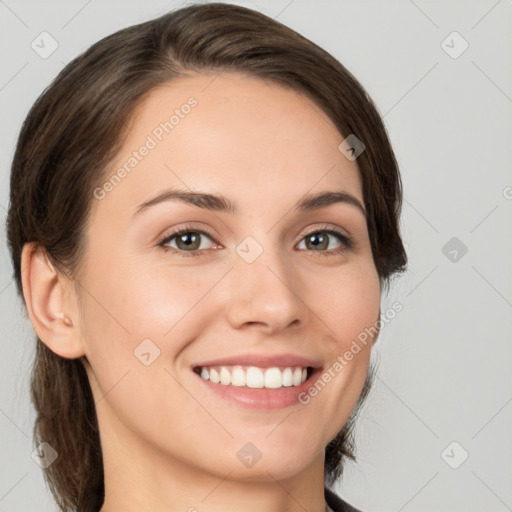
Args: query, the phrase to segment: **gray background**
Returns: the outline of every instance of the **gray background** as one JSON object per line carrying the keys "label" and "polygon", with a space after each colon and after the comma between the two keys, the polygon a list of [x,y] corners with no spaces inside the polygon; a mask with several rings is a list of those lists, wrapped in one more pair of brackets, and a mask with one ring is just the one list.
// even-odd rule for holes
{"label": "gray background", "polygon": [[[398,300],[404,308],[384,329],[374,352],[381,369],[373,392],[359,420],[357,435],[359,462],[348,465],[345,476],[335,489],[349,501],[365,511],[512,511],[512,428],[512,340],[512,174],[510,168],[512,160],[512,4],[510,0],[454,1],[410,0],[392,1],[262,1],[237,3],[261,10],[305,35],[333,54],[364,84],[382,113],[401,167],[405,192],[403,232],[410,261],[409,272],[396,282],[383,302],[383,310]],[[3,228],[8,199],[9,167],[17,134],[30,106],[63,65],[98,39],[122,27],[158,16],[183,2],[155,1],[149,3],[90,0],[48,2],[0,0],[1,74],[0,80],[1,136],[0,214]],[[33,414],[28,397],[29,366],[32,355],[32,330],[16,294],[4,236],[0,250],[1,361],[0,366],[0,512],[57,510],[47,492],[40,467],[31,459]],[[44,60],[30,46],[43,30],[49,32],[59,45],[53,54]],[[460,55],[464,42],[450,33],[456,30],[470,46]],[[467,451],[469,458],[456,469],[460,463]]]}

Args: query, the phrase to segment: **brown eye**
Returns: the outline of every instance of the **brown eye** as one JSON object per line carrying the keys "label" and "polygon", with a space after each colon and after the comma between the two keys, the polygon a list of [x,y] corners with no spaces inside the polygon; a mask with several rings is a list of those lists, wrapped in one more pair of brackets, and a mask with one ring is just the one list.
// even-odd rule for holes
{"label": "brown eye", "polygon": [[200,230],[182,229],[182,230],[175,232],[161,240],[159,244],[164,250],[173,250],[177,252],[188,252],[201,251],[210,248],[213,243],[212,237],[207,233]]}
{"label": "brown eye", "polygon": [[184,250],[196,250],[200,248],[201,242],[201,234],[194,232],[188,232],[175,236],[177,248]]}
{"label": "brown eye", "polygon": [[[304,248],[308,250],[319,252],[339,252],[342,250],[351,246],[351,241],[346,235],[332,229],[322,230],[310,233],[303,238],[300,243],[299,248]],[[300,247],[303,242],[305,247]],[[330,241],[334,239],[334,242]]]}
{"label": "brown eye", "polygon": [[329,237],[324,234],[320,233],[314,233],[305,237],[306,243],[306,248],[313,250],[327,250],[329,243]]}

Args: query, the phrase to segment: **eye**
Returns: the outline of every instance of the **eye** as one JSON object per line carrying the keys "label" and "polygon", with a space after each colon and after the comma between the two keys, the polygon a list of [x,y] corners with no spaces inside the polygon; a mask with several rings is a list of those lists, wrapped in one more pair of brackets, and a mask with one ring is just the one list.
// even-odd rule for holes
{"label": "eye", "polygon": [[[298,249],[305,249],[317,252],[322,252],[339,253],[346,249],[351,247],[352,245],[351,239],[343,233],[337,230],[331,228],[329,229],[322,229],[311,232],[304,237],[299,244]],[[337,244],[333,248],[331,242],[333,238]]]}
{"label": "eye", "polygon": [[212,235],[203,230],[186,227],[165,236],[158,244],[166,252],[172,250],[173,252],[177,252],[181,255],[186,252],[193,253],[197,251],[202,251],[211,248],[212,242],[215,246]]}

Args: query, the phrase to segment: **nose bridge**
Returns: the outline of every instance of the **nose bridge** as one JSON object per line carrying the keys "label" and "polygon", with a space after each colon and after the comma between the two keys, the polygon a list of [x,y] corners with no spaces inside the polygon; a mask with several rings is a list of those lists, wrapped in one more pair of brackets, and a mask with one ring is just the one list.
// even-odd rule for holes
{"label": "nose bridge", "polygon": [[293,323],[300,321],[303,314],[303,306],[294,287],[294,270],[277,245],[271,245],[269,241],[271,237],[265,237],[265,246],[252,237],[247,237],[236,248],[236,256],[231,277],[230,301],[228,317],[233,326],[240,326],[245,323],[265,325],[267,329],[281,329]]}

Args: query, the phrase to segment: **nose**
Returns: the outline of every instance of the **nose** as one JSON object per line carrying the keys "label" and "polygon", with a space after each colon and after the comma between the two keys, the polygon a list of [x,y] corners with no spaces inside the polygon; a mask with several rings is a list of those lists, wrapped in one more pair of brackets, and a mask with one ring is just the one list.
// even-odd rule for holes
{"label": "nose", "polygon": [[269,334],[288,328],[297,327],[304,324],[308,310],[297,286],[299,280],[294,273],[294,269],[284,261],[277,251],[264,250],[262,254],[253,262],[249,263],[241,257],[236,256],[233,270],[230,273],[227,318],[232,327],[238,329],[243,328],[258,329]]}

